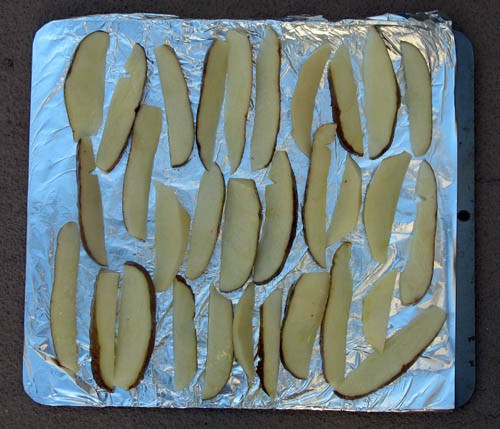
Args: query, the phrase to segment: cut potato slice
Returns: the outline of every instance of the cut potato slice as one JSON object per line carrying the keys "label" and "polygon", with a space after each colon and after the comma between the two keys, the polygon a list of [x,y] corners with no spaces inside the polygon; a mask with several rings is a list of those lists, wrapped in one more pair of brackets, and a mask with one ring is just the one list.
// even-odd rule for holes
{"label": "cut potato slice", "polygon": [[362,178],[361,171],[357,163],[349,156],[347,156],[344,172],[334,211],[330,223],[327,235],[327,246],[331,245],[353,231],[357,224],[362,200]]}
{"label": "cut potato slice", "polygon": [[195,300],[193,292],[181,276],[177,276],[173,284],[173,296],[174,318],[173,322],[174,342],[175,383],[174,390],[181,390],[187,387],[195,375],[197,370],[197,344],[196,333],[194,324],[195,308]]}
{"label": "cut potato slice", "polygon": [[409,369],[419,356],[433,341],[441,329],[446,319],[446,313],[438,307],[431,306],[406,326],[390,337],[386,342],[385,348],[383,353],[374,352],[349,374],[342,384],[336,387],[335,392],[338,396],[348,399],[356,399],[367,395],[392,382]]}
{"label": "cut potato slice", "polygon": [[156,181],[155,185],[156,195],[155,220],[155,238],[156,256],[154,282],[156,291],[159,292],[166,290],[172,283],[182,263],[186,250],[189,233],[190,221],[190,216],[186,210],[179,201],[175,193],[171,188]]}
{"label": "cut potato slice", "polygon": [[103,212],[100,186],[98,178],[93,172],[95,169],[95,163],[91,139],[87,138],[83,138],[78,142],[77,157],[78,204],[79,210],[79,220],[82,243],[87,253],[94,261],[103,266],[107,266],[107,255],[105,246]]}
{"label": "cut potato slice", "polygon": [[314,51],[304,63],[299,75],[291,103],[292,133],[296,143],[299,148],[306,156],[310,157],[311,147],[311,136],[314,106],[316,97],[325,66],[331,52],[331,48],[329,44],[324,44]]}
{"label": "cut potato slice", "polygon": [[127,262],[124,267],[123,279],[121,293],[115,363],[114,378],[115,385],[125,390],[135,387],[140,383],[147,367],[154,347],[155,333],[156,300],[153,283],[147,271],[141,266],[132,262]]}
{"label": "cut potato slice", "polygon": [[333,116],[337,125],[337,132],[341,145],[349,152],[361,156],[364,154],[363,143],[363,134],[357,98],[356,86],[348,46],[343,43],[338,49],[335,54],[329,68],[329,80],[332,103]]}
{"label": "cut potato slice", "polygon": [[254,358],[254,345],[252,324],[253,312],[255,301],[255,285],[251,283],[247,287],[241,297],[236,307],[233,323],[233,339],[234,353],[236,360],[242,367],[248,379],[248,384],[252,383],[255,377]]}
{"label": "cut potato slice", "polygon": [[242,287],[249,277],[253,267],[255,259],[259,235],[261,215],[261,206],[257,190],[254,181],[249,179],[228,179],[227,196],[222,237],[220,276],[220,291],[229,292]]}
{"label": "cut potato slice", "polygon": [[351,253],[351,243],[346,242],[339,247],[334,256],[332,265],[330,281],[330,289],[328,301],[322,326],[321,339],[321,346],[323,362],[323,369],[325,378],[330,385],[337,386],[344,380],[345,374],[346,350],[347,328],[349,317],[352,298],[353,286],[353,280],[349,265]]}
{"label": "cut potato slice", "polygon": [[94,379],[99,386],[109,391],[114,389],[115,340],[116,318],[119,280],[120,276],[117,272],[101,269],[96,279],[94,298],[92,306],[91,324],[90,331],[90,344],[91,366]]}
{"label": "cut potato slice", "polygon": [[194,279],[200,276],[208,265],[216,243],[219,231],[220,223],[225,196],[225,187],[224,178],[218,165],[214,163],[202,176],[198,193],[197,202],[192,229],[191,239],[187,262],[186,273],[186,277],[190,279]]}
{"label": "cut potato slice", "polygon": [[415,156],[421,156],[426,153],[431,143],[432,137],[432,95],[430,70],[424,57],[418,48],[412,44],[407,42],[401,42],[401,48],[402,60],[406,84],[406,98],[409,112],[410,130],[410,136],[412,144],[412,148]]}
{"label": "cut potato slice", "polygon": [[151,177],[154,159],[158,144],[162,126],[162,113],[161,109],[148,105],[142,105],[138,111],[133,130],[131,148],[128,160],[124,179],[122,203],[124,223],[129,233],[133,236],[141,240],[145,240],[147,235],[147,219]]}
{"label": "cut potato slice", "polygon": [[400,94],[392,63],[385,44],[376,27],[369,27],[365,55],[363,66],[363,76],[365,92],[364,112],[366,119],[366,124],[368,139],[368,149],[370,158],[374,159],[379,157],[390,147],[394,134],[398,110],[400,102]]}
{"label": "cut potato slice", "polygon": [[435,176],[431,166],[424,160],[420,167],[417,180],[416,193],[422,200],[418,205],[416,218],[411,243],[410,252],[406,266],[400,277],[399,287],[400,289],[401,300],[404,305],[416,304],[426,293],[431,283],[434,269],[435,242],[437,213],[437,188]]}
{"label": "cut potato slice", "polygon": [[383,276],[372,288],[367,295],[363,302],[363,311],[362,315],[364,336],[367,342],[372,345],[377,352],[382,353],[384,349],[387,333],[387,329],[391,304],[397,273],[396,271],[392,271]]}
{"label": "cut potato slice", "polygon": [[227,75],[227,90],[224,117],[224,126],[228,152],[228,156],[231,168],[231,174],[237,170],[240,164],[244,149],[246,137],[246,120],[250,102],[252,83],[252,55],[250,42],[247,34],[238,30],[232,29],[227,32],[228,52]]}
{"label": "cut potato slice", "polygon": [[105,82],[106,56],[109,45],[109,34],[100,30],[88,35],[81,41],[76,50],[64,84],[64,100],[71,128],[72,128],[74,141],[78,141],[82,138],[96,135],[102,123]]}
{"label": "cut potato slice", "polygon": [[280,357],[281,319],[283,289],[276,289],[264,302],[262,306],[260,315],[261,319],[260,327],[259,350],[260,359],[257,370],[261,381],[263,390],[272,398],[276,397]]}
{"label": "cut potato slice", "polygon": [[213,163],[213,159],[215,143],[220,114],[224,97],[227,67],[227,60],[228,46],[227,42],[219,39],[215,39],[207,53],[202,82],[201,94],[197,112],[196,129],[196,138],[200,158],[205,168],[209,169]]}
{"label": "cut potato slice", "polygon": [[163,45],[158,47],[154,50],[160,78],[165,106],[167,122],[170,159],[172,167],[179,167],[188,162],[194,143],[194,130],[193,115],[190,102],[188,89],[184,75],[176,53],[170,46]]}
{"label": "cut potato slice", "polygon": [[331,157],[331,153],[328,145],[333,142],[335,136],[336,124],[324,124],[317,130],[314,138],[305,193],[303,211],[303,218],[305,238],[307,244],[310,252],[315,261],[322,267],[326,266],[325,254],[326,244],[326,201],[327,181]]}
{"label": "cut potato slice", "polygon": [[210,286],[209,312],[207,357],[206,360],[204,385],[201,399],[205,400],[213,398],[221,391],[228,381],[231,371],[233,359],[233,340],[232,336],[233,314],[232,302],[221,295],[214,286]]}
{"label": "cut potato slice", "polygon": [[295,177],[286,151],[276,151],[268,177],[274,182],[265,189],[266,201],[266,210],[262,234],[258,247],[253,276],[253,281],[257,284],[264,284],[276,277],[282,271],[295,237],[297,221],[297,195]]}
{"label": "cut potato slice", "polygon": [[289,299],[285,319],[283,323],[281,339],[281,353],[284,366],[295,378],[304,379],[308,377],[313,346],[317,332],[323,318],[329,291],[329,274],[324,272],[308,273],[302,275],[297,283],[289,293]]}
{"label": "cut potato slice", "polygon": [[147,69],[147,60],[144,50],[141,45],[136,43],[133,47],[132,51],[125,65],[125,69],[130,76],[119,78],[114,91],[108,111],[102,138],[99,147],[96,158],[96,165],[101,169],[107,172],[111,171],[118,162],[126,146],[128,138],[136,117],[136,113],[141,101],[145,85]]}
{"label": "cut potato slice", "polygon": [[367,189],[363,214],[365,227],[370,248],[373,258],[382,264],[387,258],[387,251],[389,243],[397,204],[403,181],[411,158],[408,153],[404,152],[403,153],[389,157],[383,160],[377,169]]}
{"label": "cut potato slice", "polygon": [[253,171],[267,167],[271,161],[275,147],[280,123],[280,41],[277,34],[272,28],[268,27],[265,32],[256,62],[256,87],[255,116],[254,125],[251,143],[251,163]]}
{"label": "cut potato slice", "polygon": [[67,222],[60,230],[58,234],[55,260],[53,285],[50,304],[50,326],[52,339],[57,360],[61,366],[75,372],[79,369],[77,361],[78,355],[76,317],[76,303],[77,281],[80,252],[80,241],[78,227],[75,222]]}

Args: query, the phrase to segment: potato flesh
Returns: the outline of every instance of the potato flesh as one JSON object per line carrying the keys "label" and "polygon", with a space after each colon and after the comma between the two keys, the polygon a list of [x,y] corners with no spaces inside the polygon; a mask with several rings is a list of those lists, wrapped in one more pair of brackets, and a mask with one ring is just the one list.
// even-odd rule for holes
{"label": "potato flesh", "polygon": [[78,141],[82,138],[96,135],[102,123],[104,95],[106,60],[106,55],[109,45],[109,34],[102,31],[97,31],[85,37],[80,43],[76,51],[64,85],[64,95],[66,108],[73,135],[74,140]]}
{"label": "potato flesh", "polygon": [[431,77],[428,65],[420,50],[415,46],[407,42],[401,42],[401,53],[406,85],[406,100],[408,105],[410,128],[410,136],[412,144],[412,148],[415,156],[421,156],[426,153],[431,143],[432,137],[432,100]]}
{"label": "potato flesh", "polygon": [[101,141],[96,158],[96,165],[101,169],[107,172],[111,171],[118,162],[125,147],[136,116],[136,111],[140,104],[146,79],[147,65],[146,55],[142,46],[138,44],[134,44],[132,51],[125,65],[125,69],[130,76],[119,78],[111,100]]}
{"label": "potato flesh", "polygon": [[323,321],[321,340],[324,374],[328,383],[334,386],[338,386],[344,379],[345,373],[346,351],[347,326],[349,318],[353,289],[353,280],[349,265],[351,253],[351,243],[345,242],[335,253],[331,272],[329,297]]}
{"label": "potato flesh", "polygon": [[383,263],[387,258],[387,251],[389,243],[397,204],[402,185],[410,160],[410,155],[404,151],[403,153],[389,157],[383,160],[377,169],[367,189],[363,214],[364,222],[370,249],[373,257],[376,261]]}
{"label": "potato flesh", "polygon": [[446,313],[441,309],[435,306],[431,306],[411,322],[388,339],[383,353],[374,352],[349,374],[343,383],[334,390],[338,396],[351,399],[362,397],[388,384],[410,368],[412,364],[418,357],[433,341],[441,329],[446,319]]}
{"label": "potato flesh", "polygon": [[169,187],[157,182],[155,184],[156,196],[155,219],[155,239],[156,255],[154,280],[156,292],[160,292],[166,290],[172,283],[182,263],[186,250],[189,233],[190,223],[190,216],[186,210],[179,201],[173,190]]}
{"label": "potato flesh", "polygon": [[267,186],[265,191],[266,209],[262,234],[258,247],[254,270],[253,279],[255,283],[260,284],[265,283],[278,275],[287,259],[295,233],[297,211],[295,178],[286,151],[277,151],[274,157],[269,176],[273,183]]}
{"label": "potato flesh", "polygon": [[165,106],[167,120],[170,160],[172,167],[178,167],[184,165],[188,160],[193,148],[194,142],[194,125],[188,89],[183,72],[175,51],[169,46],[163,45],[158,47],[154,50],[160,78]]}
{"label": "potato flesh", "polygon": [[221,261],[220,266],[220,290],[224,292],[232,291],[242,287],[249,277],[254,264],[257,248],[260,226],[260,218],[261,206],[254,180],[247,179],[230,179],[228,183],[226,204],[222,237]]}
{"label": "potato flesh", "polygon": [[228,31],[227,36],[228,48],[226,98],[224,117],[224,126],[228,152],[228,156],[231,168],[231,174],[237,170],[240,164],[244,149],[246,136],[246,122],[250,101],[252,85],[252,72],[253,68],[251,46],[247,34],[234,29]]}
{"label": "potato flesh", "polygon": [[343,238],[355,229],[358,221],[362,198],[362,181],[361,170],[357,164],[349,155],[346,159],[345,168],[335,207],[330,223],[327,235],[327,245],[329,246]]}
{"label": "potato flesh", "polygon": [[308,273],[302,275],[293,290],[282,329],[281,346],[281,352],[284,365],[291,374],[300,379],[304,379],[308,377],[313,346],[317,332],[322,320],[328,296],[329,282],[329,274],[324,272]]}
{"label": "potato flesh", "polygon": [[276,143],[280,122],[280,41],[275,31],[271,28],[267,28],[261,45],[256,64],[256,88],[255,117],[251,145],[251,163],[253,171],[265,168],[271,161]]}
{"label": "potato flesh", "polygon": [[233,339],[234,353],[236,360],[242,367],[247,377],[249,385],[255,379],[254,356],[254,345],[252,323],[254,303],[255,303],[255,285],[251,283],[247,287],[241,297],[236,307],[233,323]]}
{"label": "potato flesh", "polygon": [[80,254],[80,240],[78,226],[73,222],[67,222],[60,230],[58,234],[54,270],[54,278],[50,306],[50,329],[56,357],[60,365],[76,373],[79,368],[77,360],[78,356],[76,316],[76,301],[78,269]]}
{"label": "potato flesh", "polygon": [[410,252],[406,266],[402,272],[400,278],[400,288],[401,300],[404,305],[409,305],[418,302],[426,293],[431,283],[434,269],[435,242],[437,213],[437,187],[434,173],[431,166],[424,160],[420,167],[417,180],[416,193],[422,199],[417,208],[417,213],[411,241]]}
{"label": "potato flesh", "polygon": [[216,244],[225,196],[225,187],[224,178],[217,164],[212,164],[209,170],[206,171],[202,177],[198,193],[197,202],[192,228],[191,237],[186,270],[186,277],[190,279],[194,279],[198,277],[203,273],[209,262]]}

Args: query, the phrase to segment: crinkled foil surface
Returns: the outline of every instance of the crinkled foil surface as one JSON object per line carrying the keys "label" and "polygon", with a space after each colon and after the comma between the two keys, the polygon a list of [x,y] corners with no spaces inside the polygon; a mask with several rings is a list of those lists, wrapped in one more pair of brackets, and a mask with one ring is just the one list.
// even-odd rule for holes
{"label": "crinkled foil surface", "polygon": [[[332,23],[318,17],[300,17],[283,20],[188,20],[162,15],[101,15],[51,22],[37,32],[33,51],[27,244],[24,368],[24,387],[33,400],[49,405],[309,409],[363,410],[367,411],[452,409],[454,404],[455,259],[457,179],[457,141],[454,104],[455,50],[451,24],[432,12],[413,18],[385,15],[365,20],[348,20]],[[402,307],[397,287],[392,301],[389,334],[407,324],[422,309],[435,304],[448,311],[448,319],[441,333],[407,373],[386,387],[362,399],[344,400],[336,397],[322,375],[319,342],[315,341],[309,379],[297,380],[281,367],[278,385],[278,397],[271,401],[260,387],[258,379],[249,387],[241,367],[235,361],[228,384],[214,400],[201,401],[207,345],[209,285],[218,283],[220,237],[206,273],[191,284],[196,296],[196,327],[198,339],[198,371],[189,389],[179,392],[173,390],[172,290],[158,294],[157,333],[154,352],[142,384],[128,392],[119,389],[110,394],[97,387],[91,375],[89,348],[90,311],[94,284],[99,268],[81,249],[77,303],[77,321],[80,370],[74,378],[57,366],[50,332],[49,307],[53,279],[55,247],[58,230],[66,221],[77,221],[76,150],[64,105],[63,84],[74,52],[80,40],[91,31],[106,30],[111,36],[107,59],[104,121],[116,81],[124,74],[124,64],[135,41],[145,46],[149,61],[144,103],[164,108],[153,48],[164,43],[170,44],[177,52],[189,86],[193,112],[197,110],[204,59],[213,38],[224,35],[228,28],[239,27],[248,30],[252,42],[254,60],[266,26],[272,26],[282,38],[281,82],[282,112],[277,148],[288,151],[297,180],[300,205],[302,205],[309,161],[298,149],[291,134],[290,102],[301,66],[310,53],[325,41],[336,49],[344,40],[349,46],[358,87],[358,100],[362,111],[364,92],[360,74],[367,27],[378,23],[389,49],[402,95],[394,141],[383,159],[405,150],[411,152],[408,117],[399,42],[405,40],[417,45],[428,60],[432,74],[433,120],[433,143],[425,157],[435,170],[438,185],[439,203],[434,277],[429,292],[417,306]],[[416,212],[415,184],[417,171],[422,159],[412,158],[397,208],[388,261],[378,266],[371,258],[361,217],[356,229],[348,238],[353,244],[351,267],[354,279],[354,291],[347,340],[347,373],[373,351],[363,338],[361,319],[362,300],[375,281],[387,271],[404,267]],[[106,242],[111,269],[121,270],[125,261],[132,260],[144,265],[152,274],[154,267],[154,186],[150,194],[147,241],[142,244],[127,233],[122,220],[121,192],[128,149],[118,165],[109,175],[97,171],[103,196]],[[175,170],[170,165],[165,118],[154,165],[153,179],[173,187],[181,201],[193,217],[199,180],[204,171],[195,148],[188,164]],[[271,284],[257,287],[254,320],[254,336],[257,343],[259,321],[258,308],[276,287],[284,288],[285,294],[302,273],[320,270],[307,251],[299,213],[297,235],[283,271]],[[327,202],[327,217],[329,222],[343,172],[346,153],[337,142],[331,145],[332,153]],[[269,182],[267,170],[251,173],[249,153],[254,114],[253,104],[248,115],[247,142],[242,163],[234,177],[254,178],[264,206],[264,188]],[[316,100],[313,129],[332,120],[328,82],[324,75]],[[228,180],[229,168],[221,120],[216,143],[217,160]],[[368,182],[381,159],[372,161],[365,157],[355,159],[363,170],[363,196]],[[327,260],[331,262],[338,243],[327,250]],[[235,305],[242,290],[228,294]],[[92,140],[96,152],[103,128]]]}

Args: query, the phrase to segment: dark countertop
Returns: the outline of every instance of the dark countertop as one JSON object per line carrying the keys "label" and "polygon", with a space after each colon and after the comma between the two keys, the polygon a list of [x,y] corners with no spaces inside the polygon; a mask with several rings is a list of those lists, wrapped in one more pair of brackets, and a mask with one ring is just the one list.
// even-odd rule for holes
{"label": "dark countertop", "polygon": [[[400,427],[434,426],[465,427],[500,426],[498,399],[500,380],[500,320],[498,306],[500,299],[499,251],[500,231],[498,220],[500,216],[500,148],[498,141],[500,119],[499,108],[499,9],[497,1],[383,1],[373,2],[352,0],[284,1],[258,1],[251,2],[222,0],[206,1],[152,1],[88,0],[84,2],[63,0],[6,0],[0,4],[0,102],[2,106],[0,120],[0,189],[1,193],[0,208],[2,239],[0,249],[0,267],[4,279],[0,301],[0,337],[4,352],[0,354],[1,381],[0,387],[2,427],[156,427],[222,427],[328,427],[336,425],[351,427]],[[353,17],[365,17],[387,12],[439,10],[452,19],[456,28],[464,32],[471,40],[475,51],[476,79],[475,83],[476,153],[476,262],[477,384],[476,391],[469,404],[453,413],[355,414],[332,412],[288,412],[225,410],[115,409],[48,408],[35,404],[24,392],[22,384],[23,323],[26,213],[31,62],[31,45],[36,30],[51,20],[101,13],[120,12],[150,12],[176,14],[182,17],[209,18],[281,17],[300,14],[322,15],[331,20]]]}

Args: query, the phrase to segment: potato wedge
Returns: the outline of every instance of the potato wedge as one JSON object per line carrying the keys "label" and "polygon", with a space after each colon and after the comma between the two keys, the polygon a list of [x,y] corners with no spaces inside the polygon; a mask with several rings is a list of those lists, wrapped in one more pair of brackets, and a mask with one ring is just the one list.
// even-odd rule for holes
{"label": "potato wedge", "polygon": [[249,386],[255,378],[254,357],[254,345],[252,325],[253,312],[255,301],[255,285],[251,282],[243,293],[236,307],[233,322],[233,341],[234,353],[236,360],[241,366],[246,374]]}

